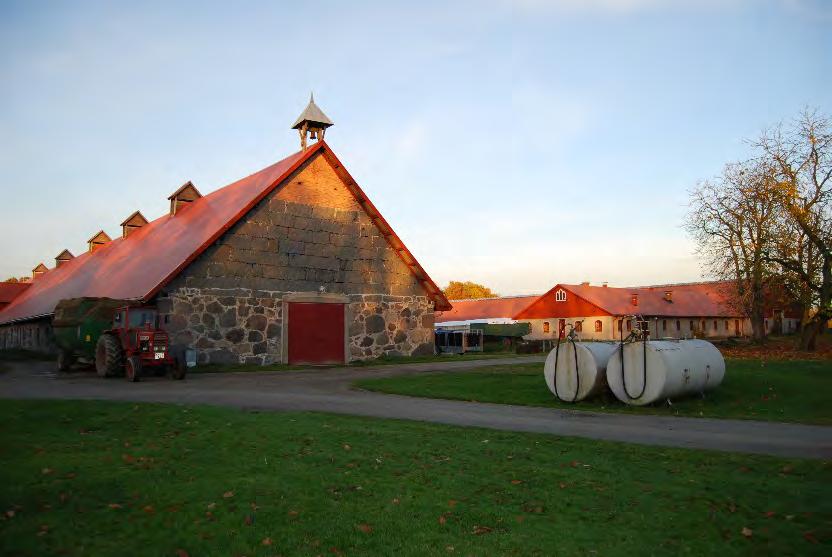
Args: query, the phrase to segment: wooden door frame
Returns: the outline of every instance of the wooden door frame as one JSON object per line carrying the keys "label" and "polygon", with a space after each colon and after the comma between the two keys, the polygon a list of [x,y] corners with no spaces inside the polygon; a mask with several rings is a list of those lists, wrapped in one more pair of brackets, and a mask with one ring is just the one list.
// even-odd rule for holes
{"label": "wooden door frame", "polygon": [[349,300],[348,296],[343,294],[312,292],[299,292],[286,294],[282,298],[282,317],[281,340],[281,361],[284,365],[289,363],[289,352],[288,339],[290,322],[289,315],[289,303],[321,303],[342,304],[344,307],[344,329],[343,333],[344,355],[344,364],[348,363],[350,358],[348,330],[351,319],[351,314]]}

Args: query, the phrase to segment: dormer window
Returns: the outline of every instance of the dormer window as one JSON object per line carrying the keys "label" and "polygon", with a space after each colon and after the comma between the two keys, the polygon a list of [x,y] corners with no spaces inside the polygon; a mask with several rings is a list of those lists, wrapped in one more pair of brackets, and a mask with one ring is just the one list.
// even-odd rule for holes
{"label": "dormer window", "polygon": [[148,223],[147,219],[142,215],[140,211],[136,211],[121,223],[123,233],[121,237],[126,238],[133,232],[139,229]]}
{"label": "dormer window", "polygon": [[170,215],[173,216],[183,207],[202,197],[202,195],[196,188],[190,180],[184,184],[169,197],[170,203]]}
{"label": "dormer window", "polygon": [[102,230],[101,230],[88,240],[88,244],[89,252],[93,253],[97,250],[110,242],[111,242],[111,238]]}
{"label": "dormer window", "polygon": [[566,293],[564,290],[557,290],[555,294],[555,298],[557,302],[565,302],[567,298]]}

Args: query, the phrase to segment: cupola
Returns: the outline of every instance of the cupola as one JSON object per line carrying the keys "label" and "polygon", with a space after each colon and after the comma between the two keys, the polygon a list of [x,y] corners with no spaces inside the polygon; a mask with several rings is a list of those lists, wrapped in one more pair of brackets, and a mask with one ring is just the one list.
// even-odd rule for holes
{"label": "cupola", "polygon": [[301,149],[305,151],[307,148],[307,139],[323,140],[327,128],[333,125],[333,123],[314,102],[314,97],[310,93],[310,100],[307,106],[297,119],[292,128],[298,130],[301,142]]}

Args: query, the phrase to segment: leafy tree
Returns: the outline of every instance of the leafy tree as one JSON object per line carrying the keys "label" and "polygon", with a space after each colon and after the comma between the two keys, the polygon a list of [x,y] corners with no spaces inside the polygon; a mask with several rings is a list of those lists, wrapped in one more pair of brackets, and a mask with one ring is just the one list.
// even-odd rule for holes
{"label": "leafy tree", "polygon": [[788,126],[780,125],[764,133],[756,145],[760,152],[760,160],[767,166],[769,191],[777,200],[780,210],[779,226],[776,231],[777,242],[766,253],[769,260],[779,265],[799,299],[806,303],[799,348],[806,350],[815,350],[817,337],[832,316],[832,123],[829,118],[814,111],[805,110],[797,120]]}
{"label": "leafy tree", "polygon": [[20,281],[15,277],[9,277],[11,278],[7,278],[4,282],[11,283],[17,283]]}
{"label": "leafy tree", "polygon": [[444,288],[443,291],[446,297],[451,300],[470,299],[474,299],[496,297],[500,295],[485,286],[469,281],[462,282],[460,281],[450,281],[447,287]]}

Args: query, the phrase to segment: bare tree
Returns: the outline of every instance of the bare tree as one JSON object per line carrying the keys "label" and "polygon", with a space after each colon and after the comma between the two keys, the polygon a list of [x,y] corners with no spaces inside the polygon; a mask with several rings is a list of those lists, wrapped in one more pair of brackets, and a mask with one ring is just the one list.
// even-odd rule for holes
{"label": "bare tree", "polygon": [[718,279],[728,281],[732,286],[729,298],[734,309],[750,317],[753,338],[759,342],[765,338],[764,316],[767,285],[774,275],[772,267],[765,255],[772,241],[771,233],[777,218],[777,202],[766,186],[766,175],[760,165],[753,163],[729,163],[719,178],[701,184],[691,192],[690,208],[687,217],[686,228],[698,244],[698,251],[704,262],[706,273]]}
{"label": "bare tree", "polygon": [[785,128],[781,125],[764,133],[756,145],[760,151],[760,164],[766,168],[768,190],[776,198],[781,211],[776,233],[777,241],[766,248],[766,259],[779,265],[792,284],[795,294],[806,304],[800,344],[803,350],[814,350],[817,336],[832,316],[832,127],[828,118],[807,109],[794,124]]}

